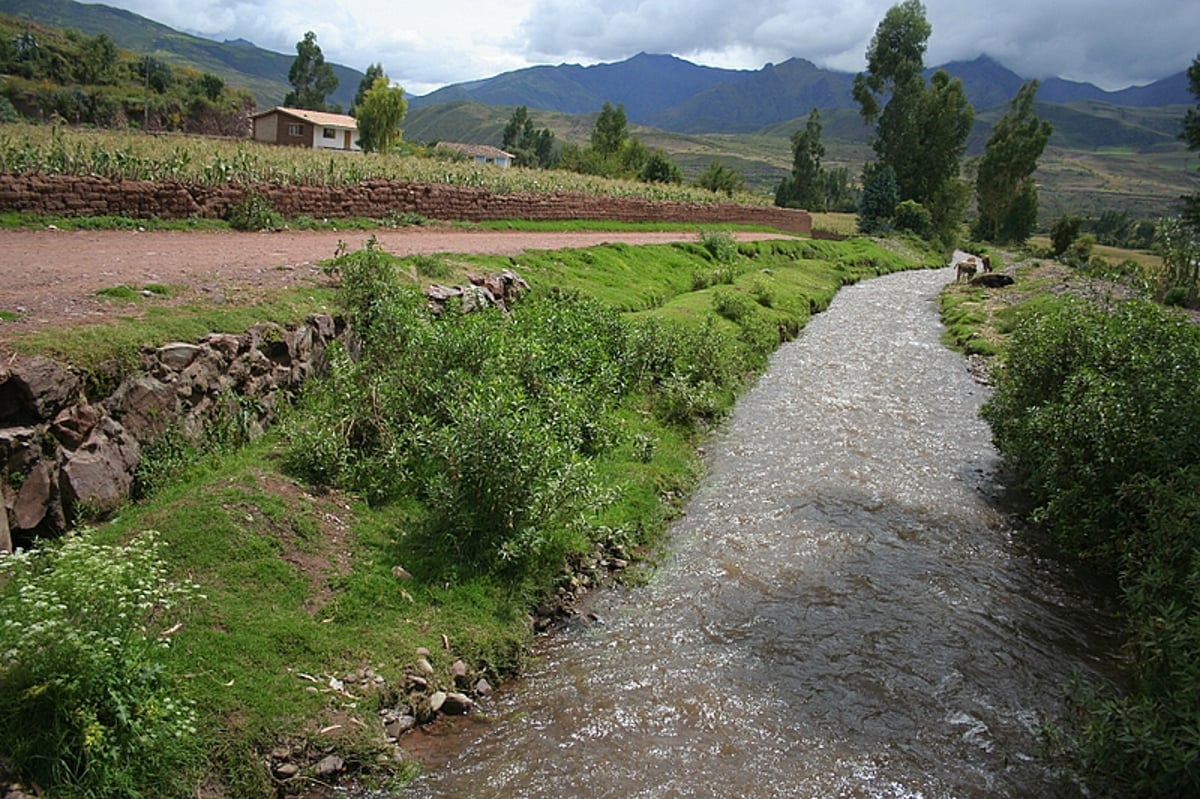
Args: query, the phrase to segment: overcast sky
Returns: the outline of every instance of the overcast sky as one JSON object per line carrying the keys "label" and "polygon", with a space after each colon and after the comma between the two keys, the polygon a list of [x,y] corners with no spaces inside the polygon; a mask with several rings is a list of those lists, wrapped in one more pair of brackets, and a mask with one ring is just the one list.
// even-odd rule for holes
{"label": "overcast sky", "polygon": [[[391,79],[418,96],[448,84],[484,78],[535,64],[616,62],[641,52],[673,54],[699,64],[750,70],[798,56],[827,67],[855,73],[865,67],[865,51],[878,24],[896,0],[540,0],[329,0],[309,4],[288,0],[104,0],[107,5],[124,8],[180,30],[220,40],[243,38],[265,48],[292,55],[304,32],[312,29],[327,60],[362,70],[380,62]],[[1200,52],[1200,8],[1194,0],[925,0],[926,16],[932,27],[925,60],[927,66],[989,54],[1024,78],[1057,76],[1114,89],[1151,82],[1186,69]]]}

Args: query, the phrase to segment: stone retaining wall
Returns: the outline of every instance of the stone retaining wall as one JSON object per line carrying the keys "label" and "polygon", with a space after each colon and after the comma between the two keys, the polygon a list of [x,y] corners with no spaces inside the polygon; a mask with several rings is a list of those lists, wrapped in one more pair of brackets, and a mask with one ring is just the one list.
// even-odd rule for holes
{"label": "stone retaining wall", "polygon": [[223,218],[229,207],[244,200],[252,191],[262,195],[285,217],[345,218],[356,217],[381,219],[391,214],[417,214],[431,219],[473,221],[520,219],[549,221],[579,219],[673,222],[695,224],[736,223],[766,225],[801,234],[811,233],[811,217],[806,211],[726,202],[692,203],[609,197],[567,192],[498,194],[482,188],[369,179],[347,187],[222,184],[209,187],[172,181],[115,180],[86,176],[0,174],[0,209],[63,216],[124,216],[140,218]]}
{"label": "stone retaining wall", "polygon": [[140,371],[126,378],[110,396],[87,398],[83,376],[45,357],[20,358],[0,369],[0,552],[31,541],[34,537],[59,535],[81,517],[106,515],[128,501],[143,448],[171,427],[198,439],[213,418],[236,419],[250,438],[271,423],[281,402],[287,402],[304,381],[323,367],[327,346],[341,331],[341,324],[331,316],[321,314],[290,330],[273,324],[258,325],[242,335],[211,334],[195,343],[176,342],[142,351]]}

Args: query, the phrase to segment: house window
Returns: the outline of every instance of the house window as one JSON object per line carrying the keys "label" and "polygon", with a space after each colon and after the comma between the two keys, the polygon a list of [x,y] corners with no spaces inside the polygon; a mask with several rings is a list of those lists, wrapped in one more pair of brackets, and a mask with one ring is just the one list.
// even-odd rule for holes
{"label": "house window", "polygon": [[326,127],[327,128],[323,128],[323,132],[322,134],[324,139],[336,139],[336,133],[334,129]]}
{"label": "house window", "polygon": [[298,123],[289,123],[287,128],[288,136],[298,137],[303,135],[303,125]]}

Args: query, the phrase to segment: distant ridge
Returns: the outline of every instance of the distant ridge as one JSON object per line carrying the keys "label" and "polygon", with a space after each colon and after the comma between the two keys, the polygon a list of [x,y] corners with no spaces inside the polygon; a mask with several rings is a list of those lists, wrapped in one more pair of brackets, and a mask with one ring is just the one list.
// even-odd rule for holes
{"label": "distant ridge", "polygon": [[[799,57],[751,71],[699,66],[673,56],[641,53],[624,61],[586,66],[570,64],[532,67],[501,74],[491,78],[451,85],[426,95],[409,98],[413,111],[441,103],[471,101],[487,105],[524,106],[539,110],[575,114],[595,112],[606,102],[623,104],[630,122],[682,133],[746,133],[808,114],[813,107],[825,110],[857,107],[850,94],[854,74],[823,69]],[[1093,85],[1052,78],[1041,83],[1038,102],[1063,104],[1084,101],[1095,101],[1134,107],[1186,105],[1192,101],[1183,69],[1177,74],[1145,86],[1109,92]],[[989,56],[983,55],[973,60],[953,62],[926,70],[928,75],[941,68],[962,80],[970,101],[978,111],[1007,103],[1026,80]]]}

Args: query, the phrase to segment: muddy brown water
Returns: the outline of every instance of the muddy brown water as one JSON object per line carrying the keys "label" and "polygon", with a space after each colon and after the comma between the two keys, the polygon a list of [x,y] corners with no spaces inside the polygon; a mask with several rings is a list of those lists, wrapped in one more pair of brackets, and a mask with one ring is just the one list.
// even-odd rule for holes
{"label": "muddy brown water", "polygon": [[598,596],[592,609],[603,623],[550,638],[526,680],[484,706],[484,713],[440,735],[422,775],[404,797],[647,797],[1013,797],[1068,795],[1078,790],[1039,759],[1039,727],[1060,711],[1062,685],[1073,672],[1105,678],[1114,658],[1113,624],[1086,585],[1032,552],[992,498],[1002,492],[988,427],[976,415],[988,392],[970,377],[963,358],[941,346],[935,296],[953,274],[943,269],[895,274],[846,288],[798,339],[777,351],[769,370],[744,397],[708,450],[709,474],[674,527],[669,558],[646,587]]}

